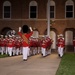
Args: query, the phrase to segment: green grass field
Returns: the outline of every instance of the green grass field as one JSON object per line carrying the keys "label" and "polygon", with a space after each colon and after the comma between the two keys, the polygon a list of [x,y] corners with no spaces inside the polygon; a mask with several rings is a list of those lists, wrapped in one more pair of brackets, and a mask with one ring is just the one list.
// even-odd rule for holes
{"label": "green grass field", "polygon": [[68,53],[64,54],[64,56],[62,58],[58,69],[56,75],[75,75],[75,54],[73,53]]}
{"label": "green grass field", "polygon": [[5,54],[4,55],[0,55],[0,58],[4,58],[9,56]]}

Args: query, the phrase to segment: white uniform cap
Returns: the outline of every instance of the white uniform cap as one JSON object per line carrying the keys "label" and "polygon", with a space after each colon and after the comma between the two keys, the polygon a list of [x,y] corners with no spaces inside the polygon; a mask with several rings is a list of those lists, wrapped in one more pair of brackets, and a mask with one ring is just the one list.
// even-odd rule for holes
{"label": "white uniform cap", "polygon": [[35,38],[34,35],[33,38]]}
{"label": "white uniform cap", "polygon": [[3,37],[3,35],[0,36]]}
{"label": "white uniform cap", "polygon": [[10,38],[13,36],[9,35]]}
{"label": "white uniform cap", "polygon": [[20,38],[18,36],[15,38]]}
{"label": "white uniform cap", "polygon": [[12,35],[12,37],[15,37],[15,35]]}
{"label": "white uniform cap", "polygon": [[8,37],[6,34],[5,37]]}
{"label": "white uniform cap", "polygon": [[64,41],[64,38],[63,39]]}
{"label": "white uniform cap", "polygon": [[46,37],[44,35],[41,37]]}
{"label": "white uniform cap", "polygon": [[59,36],[63,36],[61,33]]}

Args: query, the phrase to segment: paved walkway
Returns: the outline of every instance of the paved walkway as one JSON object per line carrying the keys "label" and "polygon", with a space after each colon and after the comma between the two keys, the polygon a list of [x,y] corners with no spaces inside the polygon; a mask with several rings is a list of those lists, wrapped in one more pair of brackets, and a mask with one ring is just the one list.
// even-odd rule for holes
{"label": "paved walkway", "polygon": [[59,58],[57,54],[52,54],[46,57],[42,57],[41,55],[37,55],[29,57],[27,61],[23,61],[22,58],[22,56],[18,56],[5,58],[0,58],[0,75],[55,75],[55,74],[57,70],[61,59]]}

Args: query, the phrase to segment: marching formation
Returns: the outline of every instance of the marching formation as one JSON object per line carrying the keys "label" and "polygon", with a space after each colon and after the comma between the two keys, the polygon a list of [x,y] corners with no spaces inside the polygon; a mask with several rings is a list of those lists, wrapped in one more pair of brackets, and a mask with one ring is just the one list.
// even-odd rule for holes
{"label": "marching formation", "polygon": [[[20,26],[19,28],[18,35],[4,35],[6,36],[0,35],[0,53],[1,55],[6,54],[8,54],[10,56],[19,55],[23,55],[23,59],[25,62],[28,58],[28,56],[36,55],[37,54],[42,53],[40,54],[44,57],[50,54],[51,54],[51,46],[53,42],[53,40],[48,36],[44,36],[40,38],[36,38],[32,36],[33,32],[32,28],[30,26],[30,28],[26,25],[25,25],[21,28]],[[65,51],[63,51],[65,46],[65,42],[62,34],[61,33],[58,37],[57,44],[58,50],[58,54],[61,58],[63,56],[64,52]],[[27,31],[30,30],[30,32]]]}
{"label": "marching formation", "polygon": [[48,37],[46,37],[42,40],[41,47],[41,51],[43,56],[45,56],[51,54],[51,46],[53,42],[53,40]]}
{"label": "marching formation", "polygon": [[[21,39],[22,38],[18,35],[16,36],[14,35],[10,36],[12,35],[6,36],[8,35],[2,36],[4,35],[0,35],[0,51],[1,55],[6,54],[8,54],[10,56],[19,55],[23,54],[23,48],[22,50],[23,46],[23,41],[25,40]],[[29,40],[29,46],[28,50],[29,48],[28,55],[28,56],[35,55],[41,53],[42,53],[43,56],[47,56],[45,55],[50,54],[51,50],[50,49],[52,42],[52,40],[51,39],[47,37],[42,37],[44,38],[40,39],[34,37],[30,37]],[[25,51],[25,53],[26,53],[26,52]]]}
{"label": "marching formation", "polygon": [[5,54],[9,54],[7,55],[12,56],[22,54],[21,46],[22,42],[22,39],[18,36],[15,37],[15,36],[8,35],[10,36],[4,35],[6,36],[1,35],[0,40],[0,51],[1,55]]}

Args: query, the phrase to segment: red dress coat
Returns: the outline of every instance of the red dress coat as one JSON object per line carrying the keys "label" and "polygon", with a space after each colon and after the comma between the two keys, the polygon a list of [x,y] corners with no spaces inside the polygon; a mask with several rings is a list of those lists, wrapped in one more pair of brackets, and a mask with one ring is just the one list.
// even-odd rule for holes
{"label": "red dress coat", "polygon": [[[22,46],[23,47],[29,47],[29,43],[26,43],[24,40],[22,36],[23,34],[20,32],[17,33],[21,36],[22,40],[23,39]],[[30,32],[30,33],[27,34],[27,33],[23,35],[27,38],[27,41],[33,33],[34,32]]]}

